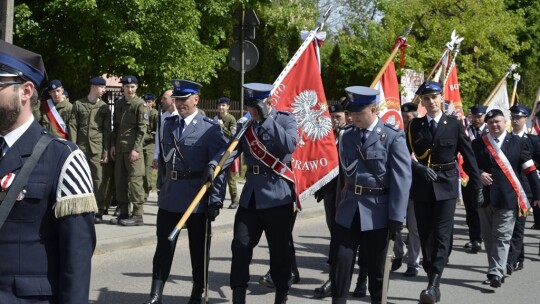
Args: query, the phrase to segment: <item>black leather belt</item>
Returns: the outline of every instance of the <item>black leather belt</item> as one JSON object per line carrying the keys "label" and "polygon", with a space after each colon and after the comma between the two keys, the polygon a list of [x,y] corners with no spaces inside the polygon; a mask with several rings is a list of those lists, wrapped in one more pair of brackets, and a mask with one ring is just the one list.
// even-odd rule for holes
{"label": "black leather belt", "polygon": [[378,188],[362,186],[362,185],[348,183],[348,188],[352,191],[357,195],[381,195],[388,194],[388,189],[386,188]]}
{"label": "black leather belt", "polygon": [[183,172],[171,170],[171,171],[168,172],[168,176],[169,176],[171,180],[193,179],[200,179],[203,173],[204,172]]}
{"label": "black leather belt", "polygon": [[450,162],[452,163],[440,164],[430,164],[429,167],[436,171],[440,171],[451,170],[456,168],[456,166],[455,162]]}
{"label": "black leather belt", "polygon": [[[253,166],[248,166],[247,171],[252,173],[255,174],[272,173],[276,173],[273,169],[267,166],[263,165],[251,165]],[[289,162],[285,165],[289,168],[291,168],[291,164]]]}

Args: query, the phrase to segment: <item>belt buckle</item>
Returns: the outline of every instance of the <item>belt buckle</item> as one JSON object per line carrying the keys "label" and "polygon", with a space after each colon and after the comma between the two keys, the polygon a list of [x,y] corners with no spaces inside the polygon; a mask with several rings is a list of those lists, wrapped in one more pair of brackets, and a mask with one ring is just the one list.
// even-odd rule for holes
{"label": "belt buckle", "polygon": [[171,180],[177,180],[177,171],[172,171],[171,170],[170,175]]}
{"label": "belt buckle", "polygon": [[251,168],[253,168],[252,170],[253,174],[254,174],[258,175],[259,173],[259,166],[257,165],[255,165]]}
{"label": "belt buckle", "polygon": [[362,195],[362,191],[363,189],[361,188],[364,188],[360,185],[355,185],[355,187],[354,191],[356,195]]}

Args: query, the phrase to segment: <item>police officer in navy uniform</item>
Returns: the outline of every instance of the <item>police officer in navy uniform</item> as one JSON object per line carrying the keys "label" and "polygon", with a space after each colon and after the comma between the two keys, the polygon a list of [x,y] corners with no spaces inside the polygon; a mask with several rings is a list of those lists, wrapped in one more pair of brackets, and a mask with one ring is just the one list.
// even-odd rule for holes
{"label": "police officer in navy uniform", "polygon": [[[96,235],[93,221],[97,206],[92,190],[92,181],[84,153],[74,144],[62,139],[52,139],[37,162],[26,181],[22,181],[24,186],[0,230],[0,300],[1,304],[46,303],[79,304],[88,303],[92,255],[96,244]],[[2,181],[0,195],[0,209],[5,208],[4,201],[12,183],[18,183],[17,177],[42,136],[52,136],[39,125],[32,115],[32,104],[37,104],[37,92],[35,88],[41,83],[45,75],[44,65],[40,55],[0,40],[0,177]]]}
{"label": "police officer in navy uniform", "polygon": [[[531,150],[530,152],[532,159],[536,165],[540,164],[540,148],[539,137],[536,135],[528,134],[526,124],[530,114],[530,110],[522,104],[517,104],[509,108],[511,115],[512,134],[519,136],[529,141]],[[523,241],[527,216],[518,216],[516,220],[512,235],[506,268],[509,275],[516,271],[523,269],[525,256],[524,255],[524,246]],[[520,178],[527,197],[529,201],[533,201],[533,193],[526,174],[521,171]]]}
{"label": "police officer in navy uniform", "polygon": [[[291,272],[291,251],[289,247],[296,195],[293,183],[290,179],[290,161],[298,140],[296,119],[289,113],[275,110],[268,99],[274,86],[260,83],[249,83],[244,85],[246,105],[251,117],[251,142],[248,138],[247,131],[228,161],[229,164],[236,157],[243,153],[247,168],[246,181],[241,194],[234,224],[234,235],[232,243],[232,260],[230,280],[230,284],[233,291],[233,303],[246,303],[246,291],[249,280],[249,267],[252,257],[253,249],[258,243],[263,232],[267,238],[270,254],[270,271],[276,290],[275,303],[285,303],[290,286]],[[273,163],[268,164],[260,160],[261,153],[275,157],[275,165],[280,168],[276,171],[270,167]],[[242,126],[238,125],[236,130],[240,130]]]}
{"label": "police officer in navy uniform", "polygon": [[[482,249],[482,241],[480,225],[480,221],[478,215],[477,207],[474,203],[474,197],[476,189],[472,188],[467,182],[467,186],[462,186],[462,195],[466,213],[466,223],[469,229],[469,241],[465,244],[464,248],[469,249],[472,253],[476,253]],[[487,128],[484,119],[485,115],[487,112],[487,107],[480,104],[476,104],[468,109],[471,116],[471,124],[466,128],[468,137],[470,138],[471,142],[476,139],[487,133]]]}
{"label": "police officer in navy uniform", "polygon": [[371,303],[381,303],[385,255],[385,248],[389,238],[395,239],[405,221],[407,204],[412,175],[410,155],[407,150],[404,132],[390,125],[385,124],[377,116],[376,102],[379,91],[367,87],[353,86],[345,89],[349,96],[348,110],[352,120],[352,125],[345,129],[338,140],[341,171],[338,185],[343,185],[343,189],[338,190],[335,223],[332,234],[331,273],[333,303],[346,303],[349,291],[357,247],[360,251],[360,256],[366,259],[363,264],[367,266]]}
{"label": "police officer in navy uniform", "polygon": [[[208,174],[214,174],[208,171],[208,163],[216,157],[219,162],[220,151],[226,147],[227,143],[220,126],[211,119],[201,115],[197,109],[201,85],[195,82],[186,80],[173,80],[174,89],[172,95],[179,115],[170,116],[166,120],[159,135],[161,139],[159,161],[162,184],[158,201],[158,211],[156,224],[157,244],[153,262],[153,273],[149,304],[160,304],[164,285],[169,276],[176,245],[176,240],[171,243],[168,239],[169,235],[186,211],[201,187],[201,180],[206,180]],[[202,303],[202,296],[207,278],[208,254],[210,247],[210,239],[205,241],[206,237],[211,234],[211,227],[209,221],[215,220],[223,203],[225,192],[225,171],[216,178],[211,187],[186,222],[188,233],[193,279],[193,290],[188,304],[197,304]]]}
{"label": "police officer in navy uniform", "polygon": [[448,260],[448,256],[451,245],[456,200],[458,196],[459,179],[456,163],[456,157],[459,151],[463,157],[464,161],[463,168],[469,176],[469,186],[475,190],[473,198],[476,204],[483,202],[482,187],[479,176],[479,172],[469,140],[465,133],[463,124],[453,117],[445,115],[442,110],[444,102],[442,95],[442,84],[428,80],[420,86],[417,92],[427,112],[425,116],[411,121],[407,133],[407,139],[410,152],[414,153],[417,160],[412,162],[413,178],[411,189],[411,197],[414,201],[414,206],[421,243],[423,260],[422,265],[428,276],[429,281],[427,289],[423,290],[420,295],[420,303],[434,303],[440,301],[441,294],[439,288],[441,275]]}

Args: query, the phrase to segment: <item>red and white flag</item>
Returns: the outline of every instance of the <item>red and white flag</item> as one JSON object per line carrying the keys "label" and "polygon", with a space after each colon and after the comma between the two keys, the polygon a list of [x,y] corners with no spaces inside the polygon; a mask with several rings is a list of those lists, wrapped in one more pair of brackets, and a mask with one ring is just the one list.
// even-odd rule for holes
{"label": "red and white flag", "polygon": [[395,69],[394,63],[390,62],[383,75],[380,81],[375,84],[374,88],[379,90],[378,103],[378,114],[383,122],[396,126],[402,129],[404,128],[401,113],[400,94],[398,81]]}
{"label": "red and white flag", "polygon": [[292,168],[295,174],[295,189],[300,202],[311,196],[319,189],[335,177],[338,173],[338,155],[327,103],[320,73],[319,47],[325,37],[324,33],[302,32],[305,41],[273,85],[275,86],[271,100],[276,109],[291,112],[296,118],[298,125],[298,145],[292,156]]}
{"label": "red and white flag", "polygon": [[443,93],[444,99],[449,101],[448,114],[457,116],[459,119],[463,119],[464,115],[463,108],[460,95],[459,84],[457,73],[457,68],[455,64],[449,74],[445,85],[444,86]]}

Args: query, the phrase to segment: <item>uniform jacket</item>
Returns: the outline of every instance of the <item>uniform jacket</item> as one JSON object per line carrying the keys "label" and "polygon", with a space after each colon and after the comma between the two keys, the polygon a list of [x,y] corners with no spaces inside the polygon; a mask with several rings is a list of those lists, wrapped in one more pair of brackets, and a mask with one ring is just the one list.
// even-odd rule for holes
{"label": "uniform jacket", "polygon": [[[288,181],[274,172],[255,174],[248,169],[246,176],[246,182],[240,197],[239,204],[243,207],[247,208],[252,196],[254,196],[257,209],[265,209],[290,204],[296,201],[296,196],[293,183]],[[298,136],[297,133],[297,124],[295,119],[290,113],[282,111],[278,111],[272,108],[267,119],[260,126],[255,122],[252,123],[255,129],[260,142],[266,147],[269,153],[276,157],[282,162],[290,165],[292,154],[296,148]],[[230,164],[234,158],[243,153],[246,165],[250,168],[255,165],[265,168],[265,165],[250,152],[249,143],[244,135],[228,162]],[[242,127],[239,123],[236,130],[240,130]]]}
{"label": "uniform jacket", "polygon": [[231,139],[234,135],[236,132],[236,120],[234,116],[228,113],[222,118],[218,115],[214,117],[214,121],[216,121],[216,122],[220,119],[222,120],[223,124],[222,128],[223,132],[226,137],[226,138]]}
{"label": "uniform jacket", "polygon": [[148,117],[148,122],[147,131],[144,140],[143,149],[146,150],[151,150],[153,153],[155,148],[156,134],[156,130],[158,126],[159,118],[160,120],[158,112],[155,108],[149,107],[151,108],[147,107]]}
{"label": "uniform jacket", "polygon": [[[182,133],[180,126],[180,116],[176,115],[166,119],[164,124],[160,151],[161,179],[162,184],[158,203],[159,207],[171,212],[185,212],[189,205],[195,197],[201,187],[200,176],[189,179],[180,179],[181,174],[189,172],[201,173],[205,170],[209,162],[219,156],[220,151],[226,147],[226,140],[219,125],[198,113]],[[207,204],[222,205],[225,193],[225,172],[223,172],[214,179],[214,183],[193,213],[205,212]],[[171,171],[176,171],[178,179],[174,181],[171,177]],[[182,155],[181,157],[176,150],[176,146]]]}
{"label": "uniform jacket", "polygon": [[98,154],[102,157],[107,156],[110,141],[111,125],[111,112],[108,105],[102,100],[98,99],[96,103],[91,103],[87,97],[75,101],[73,105],[72,112],[72,118],[69,123],[69,132],[71,141],[77,144],[82,151],[89,154],[94,155]]}
{"label": "uniform jacket", "polygon": [[[474,131],[474,126],[471,124],[466,127],[468,138],[469,136],[470,141],[472,141],[475,139],[476,139]],[[481,135],[487,134],[488,132],[488,130],[486,124],[485,124],[480,127],[480,131]]]}
{"label": "uniform jacket", "polygon": [[[487,149],[483,140],[480,138],[473,141],[473,147],[477,162],[481,172],[486,172],[492,174],[493,185],[483,187],[484,199],[496,208],[511,209],[516,209],[518,205],[517,195],[506,177]],[[501,149],[509,161],[516,175],[520,177],[522,170],[521,165],[531,159],[531,146],[529,141],[516,135],[508,133],[503,142]],[[532,196],[536,199],[540,199],[540,181],[537,172],[534,171],[526,175],[532,191]]]}
{"label": "uniform jacket", "polygon": [[447,164],[456,162],[456,156],[459,151],[462,154],[464,162],[463,167],[469,178],[468,188],[482,190],[482,185],[479,176],[479,172],[469,140],[464,131],[464,127],[461,122],[454,118],[442,114],[433,138],[426,117],[416,118],[410,122],[407,134],[407,145],[412,154],[413,152],[419,162],[412,161],[413,171],[413,179],[411,189],[411,198],[415,200],[424,201],[430,201],[456,199],[458,196],[459,176],[456,168],[448,170],[436,170],[438,177],[435,182],[428,181],[421,175],[416,174],[414,169],[419,163],[424,165],[431,164]]}
{"label": "uniform jacket", "polygon": [[[63,137],[53,125],[52,125],[50,120],[45,111],[44,104],[48,101],[44,100],[46,101],[42,101],[37,109],[34,109],[33,114],[38,123],[44,128],[48,130],[49,133],[56,137]],[[66,125],[67,130],[68,129],[72,114],[72,105],[69,99],[65,98],[64,100],[55,105],[57,111],[62,119]],[[68,139],[69,137],[69,131],[68,133]]]}
{"label": "uniform jacket", "polygon": [[[88,170],[77,171],[74,167],[88,168],[83,153],[73,144],[64,140],[56,139],[51,142],[36,165],[24,187],[26,191],[23,199],[16,202],[0,232],[0,303],[5,304],[40,303],[52,303],[73,304],[88,303],[91,265],[91,259],[96,243],[93,214],[97,209],[92,192],[92,185]],[[10,173],[18,174],[23,164],[31,154],[42,133],[42,128],[35,120],[30,127],[14,144],[0,161],[0,178]],[[64,179],[64,177],[78,175],[79,179]]]}
{"label": "uniform jacket", "polygon": [[111,145],[115,147],[117,153],[128,153],[134,150],[141,153],[143,148],[143,142],[148,126],[149,115],[144,104],[144,102],[140,97],[136,96],[131,100],[129,102],[123,97],[116,101],[113,116],[113,130],[111,134]]}
{"label": "uniform jacket", "polygon": [[[412,176],[410,155],[407,150],[405,136],[402,131],[385,124],[380,119],[362,146],[361,141],[361,131],[352,125],[344,130],[339,140],[339,152],[341,171],[339,184],[346,186],[343,190],[338,192],[336,216],[336,222],[342,226],[350,228],[357,210],[359,210],[361,230],[368,231],[387,227],[388,220],[394,220],[404,223],[405,219],[410,187]],[[387,193],[377,195],[367,194],[357,195],[354,188],[349,185],[356,185],[366,187],[387,189]],[[365,162],[369,163],[384,184],[382,186]],[[361,159],[359,148],[366,161]]]}

